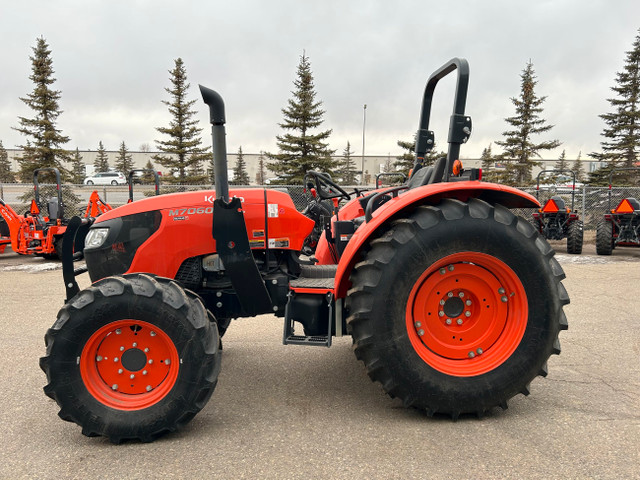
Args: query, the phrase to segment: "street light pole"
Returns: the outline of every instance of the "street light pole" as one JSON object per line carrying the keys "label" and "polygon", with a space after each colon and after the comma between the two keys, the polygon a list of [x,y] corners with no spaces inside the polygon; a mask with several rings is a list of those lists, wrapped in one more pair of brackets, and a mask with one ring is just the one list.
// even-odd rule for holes
{"label": "street light pole", "polygon": [[368,105],[364,104],[363,109],[363,122],[362,145],[362,154],[361,177],[360,185],[364,185],[365,179],[364,161],[365,153],[365,138],[366,116],[366,110],[367,106]]}

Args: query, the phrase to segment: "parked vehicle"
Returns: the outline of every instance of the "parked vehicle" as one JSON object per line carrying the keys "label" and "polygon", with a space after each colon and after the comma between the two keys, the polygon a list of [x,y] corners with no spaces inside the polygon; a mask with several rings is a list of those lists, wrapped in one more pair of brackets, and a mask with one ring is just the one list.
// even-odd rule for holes
{"label": "parked vehicle", "polygon": [[[572,254],[581,254],[583,245],[583,221],[579,219],[579,216],[575,207],[575,190],[576,180],[575,173],[567,169],[566,172],[572,175],[572,183],[570,184],[571,200],[571,206],[567,207],[563,198],[559,195],[555,195],[548,199],[544,206],[533,213],[536,228],[547,240],[558,240],[567,239],[567,253]],[[546,173],[558,172],[554,170],[542,170],[537,177],[536,199],[539,198],[541,176]]]}
{"label": "parked vehicle", "polygon": [[[369,191],[347,191],[322,172],[308,171],[305,186],[312,183],[312,203],[306,212],[297,211],[289,194],[279,189],[228,189],[224,103],[218,92],[199,87],[211,114],[216,190],[167,194],[126,204],[94,220],[76,218],[66,234],[62,261],[67,300],[45,337],[46,352],[39,362],[47,377],[46,394],[58,403],[60,418],[79,424],[86,436],[107,436],[114,444],[129,439],[150,441],[184,426],[207,404],[216,386],[221,364],[221,339],[233,319],[269,313],[283,318],[283,344],[331,347],[333,337],[352,335],[356,357],[362,360],[369,376],[405,406],[456,418],[467,412],[481,416],[495,407],[507,408],[508,400],[519,393],[528,395],[531,380],[547,373],[547,358],[560,353],[559,332],[568,326],[562,307],[570,301],[561,281],[565,276],[550,246],[531,224],[508,209],[540,207],[534,196],[508,186],[481,182],[479,169],[463,170],[456,159],[471,133],[471,118],[464,113],[469,72],[466,60],[454,58],[431,75],[424,91],[413,173],[405,185]],[[438,81],[454,71],[458,74],[446,156],[427,168],[423,159],[434,143],[434,133],[428,129],[433,93]],[[83,252],[92,285],[81,291],[76,283],[72,245]],[[335,207],[330,219],[312,205],[327,201]],[[304,244],[314,245],[313,257],[300,255]],[[318,241],[305,242],[319,230]]]}
{"label": "parked vehicle", "polygon": [[[11,206],[0,200],[0,213],[5,221],[9,231],[9,236],[0,234],[0,253],[4,252],[5,247],[10,243],[14,252],[23,255],[35,255],[50,259],[61,258],[63,237],[66,230],[69,219],[65,217],[60,174],[56,168],[42,168],[34,170],[33,179],[35,196],[31,203],[29,210],[23,215],[18,214]],[[57,198],[49,200],[46,206],[47,212],[41,212],[40,189],[38,178],[41,172],[54,173],[56,180],[56,186]],[[94,218],[107,211],[111,210],[111,206],[100,199],[99,194],[95,190],[91,195],[84,214],[85,218]]]}
{"label": "parked vehicle", "polygon": [[83,183],[86,185],[123,185],[127,184],[127,179],[123,173],[119,172],[100,172],[90,176],[86,177]]}
{"label": "parked vehicle", "polygon": [[603,218],[597,225],[596,234],[596,252],[600,255],[611,255],[613,250],[619,246],[636,247],[640,247],[640,203],[637,198],[629,197],[623,198],[619,203],[615,209],[612,209],[612,186],[614,173],[622,171],[633,171],[640,172],[640,168],[631,168],[613,169],[610,173],[610,177],[608,195],[608,206]]}

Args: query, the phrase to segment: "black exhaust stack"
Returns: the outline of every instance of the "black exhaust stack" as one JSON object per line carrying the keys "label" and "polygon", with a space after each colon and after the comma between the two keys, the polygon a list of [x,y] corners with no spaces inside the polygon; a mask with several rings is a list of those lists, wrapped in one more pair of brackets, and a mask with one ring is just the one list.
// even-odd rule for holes
{"label": "black exhaust stack", "polygon": [[272,301],[252,254],[243,213],[241,199],[235,196],[229,201],[229,192],[226,155],[224,102],[218,93],[200,85],[200,89],[204,102],[209,106],[212,131],[216,197],[213,203],[213,216],[212,235],[216,242],[216,251],[221,259],[243,311],[242,317],[274,312]]}
{"label": "black exhaust stack", "polygon": [[229,193],[226,151],[225,115],[224,102],[221,96],[215,91],[206,87],[199,85],[200,90],[204,101],[209,107],[210,115],[210,122],[212,125],[212,133],[214,168],[216,198],[221,199],[227,204],[229,201]]}

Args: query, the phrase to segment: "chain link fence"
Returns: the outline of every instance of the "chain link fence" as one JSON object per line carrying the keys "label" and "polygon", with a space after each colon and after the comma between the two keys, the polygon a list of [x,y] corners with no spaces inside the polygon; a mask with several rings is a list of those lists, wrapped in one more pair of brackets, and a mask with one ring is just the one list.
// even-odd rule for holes
{"label": "chain link fence", "polygon": [[[631,197],[640,199],[640,187],[604,187],[579,186],[573,194],[573,209],[577,211],[584,224],[585,230],[595,230],[597,224],[609,210],[616,207],[622,199]],[[83,215],[92,192],[97,190],[102,200],[114,208],[126,204],[129,198],[128,185],[110,186],[63,185],[62,189],[65,218],[70,218],[75,215]],[[19,214],[24,214],[29,208],[34,195],[34,187],[29,184],[0,184],[0,198]],[[230,190],[242,188],[268,188],[286,191],[291,197],[297,209],[301,211],[307,206],[310,199],[309,193],[305,193],[301,185],[268,185],[264,186],[230,186]],[[572,204],[572,188],[560,187],[542,187],[538,190],[534,187],[525,187],[521,189],[531,194],[543,204],[554,195],[560,196],[570,208]],[[39,191],[41,212],[46,213],[48,201],[57,199],[56,185],[41,184]],[[193,191],[212,190],[208,185],[160,185],[159,194]],[[155,185],[134,185],[133,196],[134,201],[155,195]],[[517,213],[532,222],[533,209],[516,209]],[[348,192],[356,187],[344,187]]]}

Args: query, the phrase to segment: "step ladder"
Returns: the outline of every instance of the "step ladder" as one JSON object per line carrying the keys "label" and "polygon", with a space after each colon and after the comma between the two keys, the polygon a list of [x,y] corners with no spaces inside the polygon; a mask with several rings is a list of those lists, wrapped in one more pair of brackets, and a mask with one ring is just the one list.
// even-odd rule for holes
{"label": "step ladder", "polygon": [[[330,347],[332,340],[332,326],[334,302],[333,293],[335,275],[337,270],[337,265],[302,265],[301,276],[290,282],[291,291],[289,294],[289,301],[285,309],[283,341],[283,345],[295,345],[318,346]],[[306,294],[311,294],[323,296],[328,305],[327,331],[327,335],[300,335],[295,333],[294,321],[291,317],[289,309],[290,302],[297,289],[304,289]]]}

